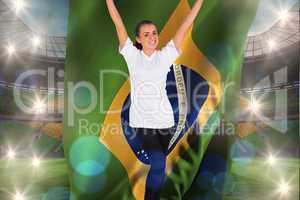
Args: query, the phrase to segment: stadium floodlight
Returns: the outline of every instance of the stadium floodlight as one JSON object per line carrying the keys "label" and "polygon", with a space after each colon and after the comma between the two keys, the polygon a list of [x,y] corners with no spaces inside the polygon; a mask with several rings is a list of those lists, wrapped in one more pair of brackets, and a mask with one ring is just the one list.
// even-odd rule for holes
{"label": "stadium floodlight", "polygon": [[284,10],[281,10],[278,14],[280,21],[284,23],[289,19],[289,15],[287,9],[282,9]]}
{"label": "stadium floodlight", "polygon": [[35,35],[32,39],[32,43],[33,47],[38,47],[40,45],[41,41],[40,37],[36,36]]}
{"label": "stadium floodlight", "polygon": [[46,109],[46,105],[44,101],[43,101],[38,98],[37,98],[35,102],[34,101],[33,109],[36,114],[40,114],[44,113]]}
{"label": "stadium floodlight", "polygon": [[14,195],[14,200],[25,200],[25,198],[23,194],[19,192],[15,192],[17,193]]}
{"label": "stadium floodlight", "polygon": [[6,49],[7,49],[7,52],[9,56],[13,55],[16,51],[15,47],[13,47],[15,46],[11,44],[9,45],[8,45]]}
{"label": "stadium floodlight", "polygon": [[270,154],[272,155],[269,155],[267,159],[267,163],[272,166],[274,166],[277,160],[277,159],[274,155]]}
{"label": "stadium floodlight", "polygon": [[273,39],[269,39],[271,40],[268,40],[268,46],[270,51],[274,50],[276,48],[276,44],[274,40]]}
{"label": "stadium floodlight", "polygon": [[252,113],[256,113],[255,114],[259,112],[261,106],[258,101],[253,98],[251,98],[251,102],[250,103],[249,108]]}
{"label": "stadium floodlight", "polygon": [[278,192],[282,195],[287,195],[290,190],[290,188],[289,184],[285,182],[281,182],[281,183],[278,187]]}
{"label": "stadium floodlight", "polygon": [[39,166],[41,162],[41,160],[37,157],[36,156],[32,158],[32,166],[36,167],[40,167]]}
{"label": "stadium floodlight", "polygon": [[18,13],[24,9],[25,7],[25,2],[22,0],[15,0],[14,2],[14,6],[13,4],[16,13]]}
{"label": "stadium floodlight", "polygon": [[9,148],[9,150],[7,152],[7,158],[10,159],[14,159],[16,154],[14,150],[13,152],[13,150]]}

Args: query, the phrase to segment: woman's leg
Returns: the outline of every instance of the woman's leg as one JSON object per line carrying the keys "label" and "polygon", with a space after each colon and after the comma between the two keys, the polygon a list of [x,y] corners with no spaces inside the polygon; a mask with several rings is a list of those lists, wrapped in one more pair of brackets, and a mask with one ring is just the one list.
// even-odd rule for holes
{"label": "woman's leg", "polygon": [[159,129],[158,132],[158,138],[160,143],[163,148],[165,155],[166,157],[168,153],[168,147],[171,140],[175,131],[176,126],[171,128],[163,129]]}
{"label": "woman's leg", "polygon": [[137,130],[137,136],[140,142],[143,149],[147,154],[148,159],[151,166],[150,169],[146,182],[146,187],[145,200],[159,200],[160,198],[160,191],[165,179],[165,165],[166,155],[163,147],[161,143],[159,137],[159,133],[160,134],[158,129],[146,129],[140,128],[138,129]]}

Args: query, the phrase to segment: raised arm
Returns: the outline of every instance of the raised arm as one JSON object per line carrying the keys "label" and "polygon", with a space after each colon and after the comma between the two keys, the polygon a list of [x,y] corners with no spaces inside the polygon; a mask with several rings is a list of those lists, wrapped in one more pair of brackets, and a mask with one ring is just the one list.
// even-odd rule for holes
{"label": "raised arm", "polygon": [[119,44],[120,48],[123,48],[128,37],[128,35],[122,19],[117,9],[113,0],[106,0],[106,5],[107,3],[108,10],[113,22],[114,22],[116,29],[119,41]]}
{"label": "raised arm", "polygon": [[184,38],[185,34],[189,28],[193,23],[202,5],[203,0],[196,0],[196,1],[193,6],[191,10],[179,28],[176,33],[173,39],[173,41],[177,49],[180,49],[182,43]]}

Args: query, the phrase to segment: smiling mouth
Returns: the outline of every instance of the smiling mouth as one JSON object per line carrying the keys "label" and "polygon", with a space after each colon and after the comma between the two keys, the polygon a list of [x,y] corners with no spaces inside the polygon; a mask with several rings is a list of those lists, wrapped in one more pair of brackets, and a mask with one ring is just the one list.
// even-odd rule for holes
{"label": "smiling mouth", "polygon": [[149,42],[151,45],[155,45],[156,43],[156,41],[151,41]]}

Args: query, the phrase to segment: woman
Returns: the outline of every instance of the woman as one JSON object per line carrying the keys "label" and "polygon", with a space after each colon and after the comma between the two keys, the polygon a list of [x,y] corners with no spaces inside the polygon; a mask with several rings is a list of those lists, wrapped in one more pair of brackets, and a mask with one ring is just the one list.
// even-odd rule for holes
{"label": "woman", "polygon": [[113,0],[106,0],[109,13],[115,25],[119,41],[119,50],[125,59],[129,70],[131,89],[131,103],[129,115],[129,124],[136,132],[137,137],[141,143],[142,149],[137,154],[142,154],[151,166],[147,177],[145,199],[148,200],[158,200],[160,197],[160,189],[163,185],[165,177],[165,162],[167,154],[167,149],[172,135],[170,134],[174,127],[174,122],[173,111],[166,92],[166,83],[167,75],[173,63],[180,54],[179,50],[183,41],[185,34],[195,19],[199,11],[202,4],[202,0],[197,0],[190,12],[185,19],[170,42],[161,50],[157,50],[159,41],[157,28],[154,23],[148,20],[144,20],[137,24],[135,32],[136,43],[133,44],[128,35],[122,19],[115,5]]}

